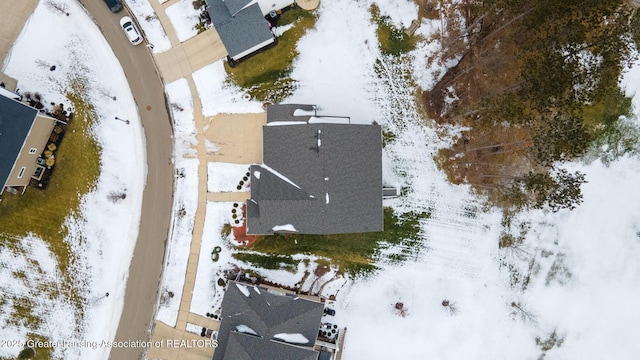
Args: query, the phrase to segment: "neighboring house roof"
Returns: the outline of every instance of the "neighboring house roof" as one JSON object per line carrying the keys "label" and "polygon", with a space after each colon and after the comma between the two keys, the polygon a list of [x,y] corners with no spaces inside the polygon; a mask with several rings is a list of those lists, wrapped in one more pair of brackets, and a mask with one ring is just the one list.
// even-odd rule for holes
{"label": "neighboring house roof", "polygon": [[[383,231],[382,184],[382,167],[381,160],[382,150],[381,127],[377,125],[350,124],[347,119],[340,119],[343,123],[335,123],[336,118],[329,118],[330,122],[324,122],[322,117],[306,115],[294,117],[294,112],[309,113],[314,107],[272,105],[268,107],[267,118],[268,123],[263,128],[263,165],[252,165],[251,170],[251,197],[247,202],[247,233],[252,234],[271,234],[277,232],[296,232],[304,234],[328,234]],[[303,122],[299,118],[307,118]]]}
{"label": "neighboring house roof", "polygon": [[[218,345],[214,353],[213,360],[244,360],[271,359],[294,360],[315,360],[319,356],[316,351],[310,350],[314,345],[318,334],[320,322],[323,312],[323,304],[300,298],[295,295],[273,294],[265,288],[242,284],[230,280],[222,303],[221,322],[217,337]],[[295,343],[290,344],[277,338],[298,339]],[[304,344],[300,339],[304,339],[308,341]]]}
{"label": "neighboring house roof", "polygon": [[248,51],[266,43],[270,43],[274,41],[274,36],[268,26],[268,23],[264,17],[258,3],[254,3],[250,4],[252,0],[206,0],[210,17],[230,57],[236,60]]}
{"label": "neighboring house roof", "polygon": [[0,92],[0,189],[4,188],[26,139],[29,134],[38,113],[37,110],[12,98],[7,97],[11,93],[7,91],[8,95],[4,92]]}

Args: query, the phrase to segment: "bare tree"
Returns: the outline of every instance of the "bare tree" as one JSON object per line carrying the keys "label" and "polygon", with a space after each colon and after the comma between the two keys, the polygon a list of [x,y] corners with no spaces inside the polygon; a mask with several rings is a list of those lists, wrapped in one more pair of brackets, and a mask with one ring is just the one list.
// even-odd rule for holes
{"label": "bare tree", "polygon": [[52,65],[45,61],[41,59],[40,59],[35,60],[35,61],[38,67],[45,69],[49,69],[54,65]]}
{"label": "bare tree", "polygon": [[520,318],[521,320],[526,322],[537,323],[537,316],[524,304],[520,302],[512,301],[511,304],[512,311],[511,313],[514,318]]}
{"label": "bare tree", "polygon": [[110,192],[107,196],[107,197],[111,202],[116,203],[117,203],[126,198],[126,190],[122,190],[118,192]]}
{"label": "bare tree", "polygon": [[53,0],[49,0],[46,2],[46,6],[52,10],[54,12],[60,14],[58,15],[63,15],[70,16],[70,13],[66,10],[68,10],[68,8],[66,4],[62,2]]}
{"label": "bare tree", "polygon": [[100,93],[106,97],[110,98],[114,101],[118,100],[117,99],[117,97],[111,93],[111,92],[106,89],[102,87],[99,87],[98,90]]}
{"label": "bare tree", "polygon": [[180,111],[180,112],[184,111],[184,109],[180,104],[176,103],[171,103],[171,106],[173,110]]}
{"label": "bare tree", "polygon": [[402,302],[397,302],[394,307],[398,316],[405,317],[406,317],[407,314],[407,310]]}
{"label": "bare tree", "polygon": [[454,316],[457,314],[458,310],[458,309],[455,302],[450,302],[448,299],[444,299],[441,304],[445,309],[447,311],[451,314],[450,315]]}

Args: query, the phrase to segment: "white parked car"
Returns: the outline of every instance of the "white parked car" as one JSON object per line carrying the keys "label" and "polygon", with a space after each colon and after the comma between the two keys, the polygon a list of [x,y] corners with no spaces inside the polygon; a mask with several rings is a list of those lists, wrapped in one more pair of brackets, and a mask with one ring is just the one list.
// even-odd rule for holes
{"label": "white parked car", "polygon": [[134,45],[140,44],[144,40],[140,32],[130,17],[126,16],[120,19],[120,24],[130,42]]}

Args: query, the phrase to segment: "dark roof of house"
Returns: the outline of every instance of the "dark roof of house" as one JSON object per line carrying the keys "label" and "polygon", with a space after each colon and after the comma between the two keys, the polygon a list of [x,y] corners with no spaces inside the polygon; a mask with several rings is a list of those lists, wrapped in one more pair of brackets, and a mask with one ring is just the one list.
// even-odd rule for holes
{"label": "dark roof of house", "polygon": [[34,122],[39,111],[20,102],[2,95],[0,95],[0,186],[4,187],[10,175],[11,171]]}
{"label": "dark roof of house", "polygon": [[[251,170],[251,197],[247,202],[247,232],[251,234],[271,234],[277,232],[297,232],[303,234],[328,234],[383,231],[382,184],[382,171],[381,156],[382,150],[381,129],[380,125],[367,125],[324,123],[320,117],[311,122],[289,122],[289,125],[263,126],[263,165],[252,165]],[[276,106],[271,105],[269,111]]]}
{"label": "dark roof of house", "polygon": [[[214,353],[213,360],[241,360],[248,359],[255,360],[259,359],[270,360],[276,359],[289,360],[317,360],[318,353],[310,349],[315,344],[323,311],[323,304],[300,298],[295,295],[273,294],[265,288],[242,284],[230,280],[222,304],[220,328],[218,334],[218,346]],[[276,334],[299,334],[308,340],[308,344],[290,344],[275,339]],[[309,349],[298,347],[306,345]]]}
{"label": "dark roof of house", "polygon": [[318,352],[288,345],[276,341],[263,339],[257,336],[238,332],[231,332],[227,344],[224,358],[236,360],[318,360]]}
{"label": "dark roof of house", "polygon": [[274,40],[274,35],[268,27],[268,23],[264,17],[258,3],[246,6],[251,0],[206,0],[210,17],[230,57],[234,58],[238,55],[252,48],[269,40]]}
{"label": "dark roof of house", "polygon": [[223,1],[228,9],[232,16],[237,13],[250,3],[253,0],[223,0]]}
{"label": "dark roof of house", "polygon": [[278,104],[278,105],[267,106],[267,123],[282,121],[299,121],[306,122],[312,117],[309,115],[295,115],[296,110],[300,110],[304,112],[315,112],[315,105],[297,104]]}

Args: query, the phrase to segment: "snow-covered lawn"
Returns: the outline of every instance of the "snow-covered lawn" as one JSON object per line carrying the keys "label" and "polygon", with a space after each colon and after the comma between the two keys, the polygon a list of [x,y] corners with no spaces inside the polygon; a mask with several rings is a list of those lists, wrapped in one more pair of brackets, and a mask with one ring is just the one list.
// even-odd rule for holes
{"label": "snow-covered lawn", "polygon": [[125,0],[126,4],[130,8],[137,20],[143,32],[148,44],[153,44],[153,53],[159,53],[171,49],[171,44],[169,39],[151,4],[146,0]]}
{"label": "snow-covered lawn", "polygon": [[223,64],[223,59],[212,64],[208,65],[197,71],[192,76],[194,81],[200,98],[202,102],[203,114],[206,116],[212,116],[223,113],[259,113],[264,111],[260,102],[253,100],[246,100],[245,96],[237,86],[231,85],[226,82],[226,74]]}
{"label": "snow-covered lawn", "polygon": [[174,202],[172,214],[171,227],[160,290],[161,299],[157,315],[157,319],[171,326],[175,326],[181,301],[193,233],[195,218],[198,202],[198,171],[199,161],[195,155],[197,143],[195,139],[196,130],[193,115],[193,103],[190,90],[186,79],[180,79],[165,86],[174,122],[174,160],[177,171],[174,194]]}
{"label": "snow-covered lawn", "polygon": [[[0,338],[26,341],[29,333],[40,335],[52,341],[112,341],[115,335],[124,301],[126,280],[135,242],[137,238],[146,168],[143,134],[136,106],[125,76],[115,56],[96,25],[75,0],[59,0],[67,5],[70,16],[61,16],[53,12],[44,2],[40,2],[20,36],[5,64],[4,72],[19,80],[19,87],[24,91],[40,92],[47,102],[69,102],[64,98],[70,82],[79,80],[83,83],[85,96],[95,108],[97,118],[92,133],[101,147],[101,173],[93,191],[83,196],[79,211],[68,215],[65,225],[68,231],[65,241],[73,252],[72,269],[78,294],[86,300],[81,309],[75,309],[68,293],[56,291],[62,278],[59,265],[46,243],[35,234],[16,240],[18,245],[11,247],[0,246],[0,276],[4,294],[11,297],[0,312]],[[87,358],[106,359],[110,349],[105,347],[60,347],[53,349],[52,358],[57,359]],[[30,327],[12,317],[11,307],[24,296],[37,305],[30,312],[42,322],[38,327]],[[21,348],[1,346],[0,357],[16,357]],[[119,201],[110,201],[108,195],[115,191],[124,191],[127,197]],[[43,62],[57,66],[55,71],[37,65]],[[129,125],[112,119],[116,116],[131,120]],[[27,278],[23,278],[17,272],[24,272]]]}
{"label": "snow-covered lawn", "polygon": [[[232,223],[231,211],[233,203],[227,202],[208,202],[206,208],[206,214],[203,235],[198,262],[198,268],[193,292],[193,296],[190,308],[191,312],[204,316],[208,313],[213,313],[220,308],[224,289],[217,284],[218,278],[224,278],[223,271],[231,268],[230,262],[232,262],[231,253],[229,242],[233,235],[225,236],[223,229],[225,223]],[[218,260],[214,262],[212,259],[212,253],[218,245],[221,249]]]}
{"label": "snow-covered lawn", "polygon": [[236,189],[240,182],[249,170],[249,164],[238,164],[214,162],[208,162],[208,192],[231,192],[248,191],[247,185],[249,181],[245,181],[240,190]]}
{"label": "snow-covered lawn", "polygon": [[180,0],[180,1],[170,6],[166,9],[166,13],[174,28],[177,36],[180,41],[183,42],[193,37],[199,33],[195,26],[200,22],[199,17],[201,13],[201,9],[194,9],[192,4],[194,0]]}
{"label": "snow-covered lawn", "polygon": [[182,295],[193,233],[198,193],[198,171],[199,162],[197,158],[176,160],[176,165],[183,175],[176,178],[174,204],[172,214],[172,222],[170,237],[166,251],[165,260],[160,290],[161,299],[157,315],[157,319],[171,326],[175,326]]}
{"label": "snow-covered lawn", "polygon": [[194,120],[193,99],[187,80],[183,78],[166,85],[165,90],[167,94],[169,103],[169,107],[172,113],[174,130],[176,168],[179,168],[178,163],[180,158],[196,157],[197,153],[196,129]]}

